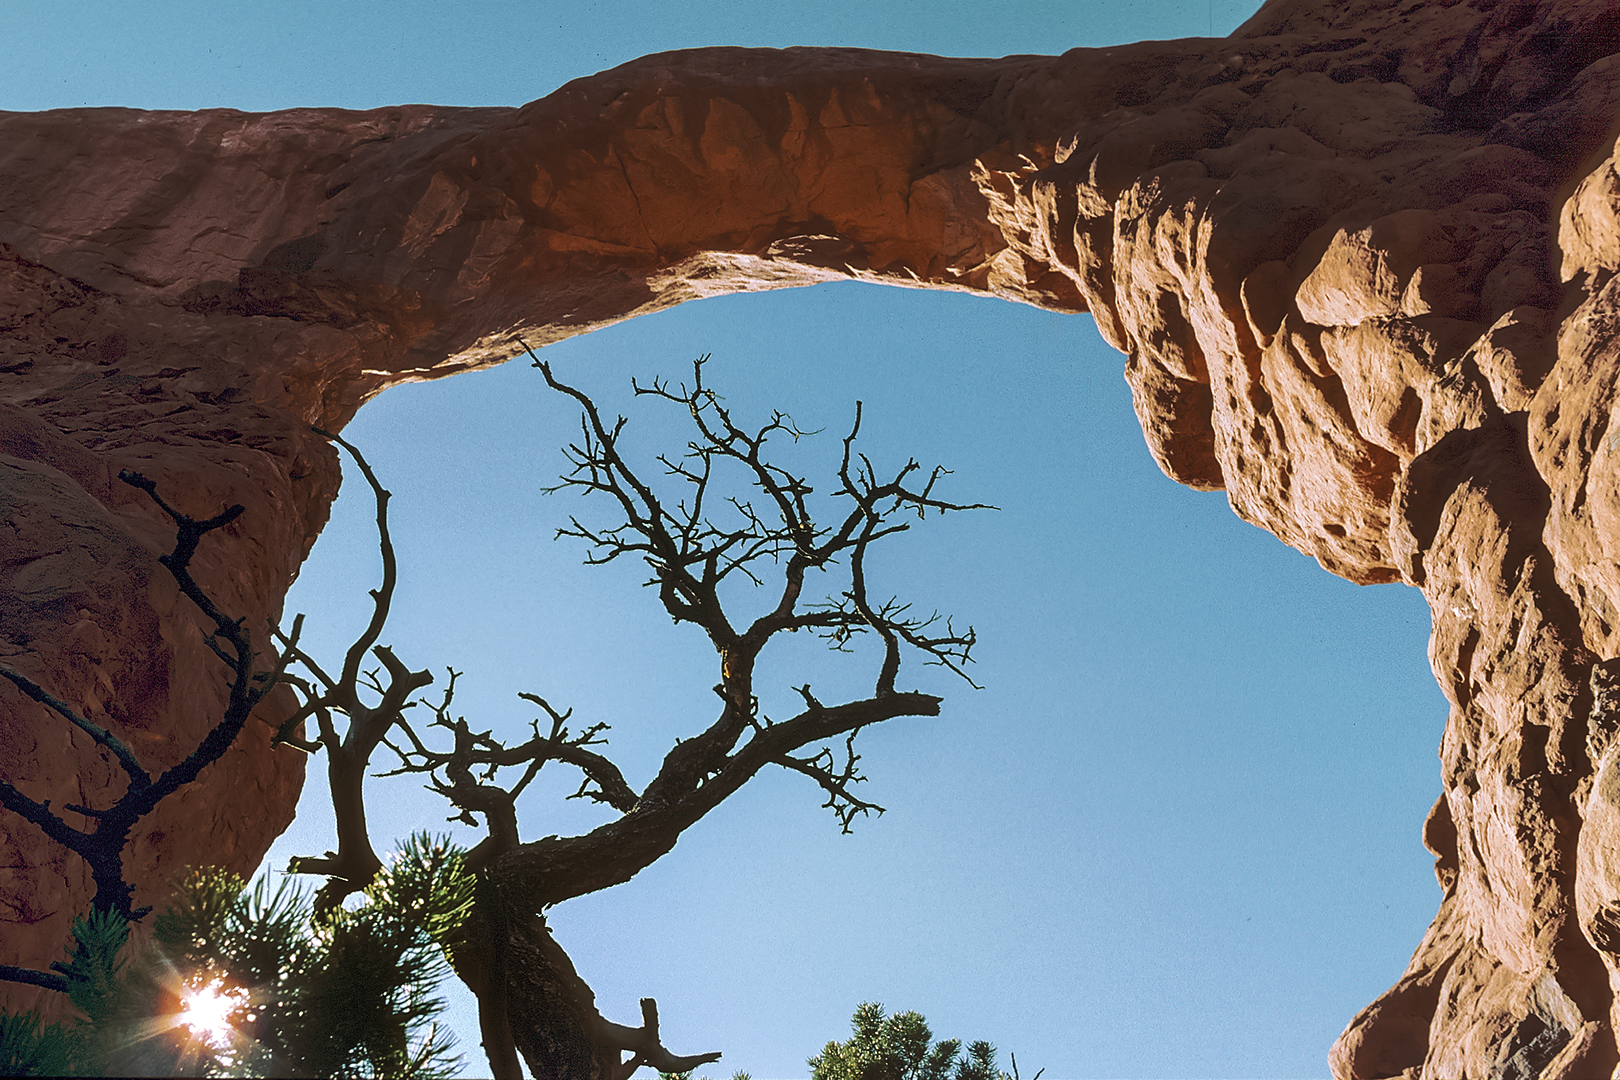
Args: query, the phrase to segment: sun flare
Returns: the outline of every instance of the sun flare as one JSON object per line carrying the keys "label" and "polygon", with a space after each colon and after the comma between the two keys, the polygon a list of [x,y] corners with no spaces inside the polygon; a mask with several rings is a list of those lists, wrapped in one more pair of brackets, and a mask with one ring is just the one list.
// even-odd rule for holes
{"label": "sun flare", "polygon": [[217,1050],[225,1049],[230,1045],[234,1029],[230,1021],[231,1014],[245,1004],[248,996],[246,991],[241,989],[222,990],[222,980],[216,978],[209,983],[187,991],[182,998],[182,1010],[178,1021],[190,1029],[195,1036]]}

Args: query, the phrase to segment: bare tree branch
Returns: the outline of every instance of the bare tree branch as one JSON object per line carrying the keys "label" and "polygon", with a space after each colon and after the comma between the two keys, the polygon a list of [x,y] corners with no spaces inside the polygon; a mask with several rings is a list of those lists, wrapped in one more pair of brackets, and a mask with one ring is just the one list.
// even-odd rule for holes
{"label": "bare tree branch", "polygon": [[397,578],[397,561],[387,522],[387,507],[391,494],[381,484],[364,456],[351,444],[337,435],[315,427],[315,433],[331,440],[346,450],[355,461],[375,496],[379,544],[383,567],[383,579],[381,585],[370,593],[374,601],[372,619],[347,651],[340,675],[333,689],[343,688],[351,691],[356,685],[365,656],[375,645],[386,622]]}
{"label": "bare tree branch", "polygon": [[0,980],[39,986],[48,989],[64,992],[68,989],[67,979],[61,974],[0,964]]}
{"label": "bare tree branch", "polygon": [[51,695],[29,679],[6,667],[0,667],[0,675],[14,684],[27,696],[51,709],[88,734],[97,743],[105,747],[112,753],[126,773],[132,790],[143,789],[151,784],[151,779],[134,754],[124,743],[105,729],[80,717],[70,706]]}
{"label": "bare tree branch", "polygon": [[[863,420],[859,402],[831,494],[849,505],[829,526],[816,523],[808,480],[770,461],[772,441],[808,437],[785,412],[756,427],[744,427],[703,382],[703,357],[694,364],[692,385],[634,385],[635,394],[678,404],[690,415],[696,433],[683,454],[655,457],[673,497],[633,470],[619,450],[627,420],[608,421],[587,394],[556,379],[549,365],[534,358],[548,385],[580,405],[580,436],[564,450],[570,468],[551,491],[575,491],[613,504],[616,517],[604,526],[573,516],[556,534],[587,542],[586,562],[600,565],[628,555],[646,561],[666,613],[703,630],[717,653],[719,713],[704,731],[677,741],[640,794],[604,751],[606,723],[569,730],[573,714],[530,692],[519,696],[542,709],[527,740],[514,746],[452,711],[458,675],[453,669],[438,702],[410,698],[431,676],[411,670],[379,641],[397,576],[387,522],[388,495],[354,446],[332,437],[358,461],[375,496],[384,570],[370,624],[349,650],[335,679],[286,638],[282,654],[308,673],[285,677],[303,701],[277,738],[310,753],[326,749],[339,825],[338,852],[294,861],[292,870],[330,875],[321,897],[330,905],[366,883],[379,867],[366,835],[362,783],[372,750],[385,745],[399,762],[387,775],[419,774],[457,810],[453,819],[484,827],[489,835],[466,857],[480,884],[470,923],[451,953],[453,967],[478,997],[486,1053],[497,1077],[517,1076],[515,1047],[539,1076],[626,1078],[642,1065],[680,1072],[717,1059],[719,1054],[676,1056],[661,1045],[655,1002],[646,998],[640,1028],[608,1022],[539,914],[552,904],[628,880],[672,848],[681,834],[768,765],[784,767],[816,782],[846,833],[855,818],[884,808],[860,796],[855,739],[864,727],[898,717],[939,715],[940,697],[896,688],[901,663],[908,650],[965,678],[975,637],[912,615],[904,602],[869,600],[865,557],[875,542],[910,529],[909,516],[986,507],[948,502],[933,493],[947,471],[908,461],[887,480],[853,447]],[[806,708],[777,723],[761,715],[753,675],[760,655],[779,635],[803,630],[821,635],[836,650],[853,651],[857,635],[872,632],[881,644],[871,697],[823,705],[806,684],[798,689]],[[580,836],[521,841],[515,800],[552,761],[579,770],[582,782],[573,796],[603,805],[618,816]],[[721,599],[720,588],[736,579],[772,589],[768,610],[739,629]],[[806,603],[809,573],[847,574],[836,599]],[[312,718],[320,728],[317,739],[294,734]],[[383,665],[370,673],[359,668],[368,651]],[[413,723],[406,710],[423,707],[432,719]],[[842,757],[821,742],[842,739]]]}
{"label": "bare tree branch", "polygon": [[620,1050],[633,1053],[633,1057],[621,1065],[614,1080],[629,1080],[636,1070],[644,1066],[670,1073],[688,1072],[698,1066],[719,1060],[722,1055],[717,1052],[695,1055],[677,1056],[668,1051],[660,1042],[657,1004],[654,998],[642,998],[640,1002],[644,1022],[640,1028],[630,1028],[604,1020],[597,1026],[605,1040]]}
{"label": "bare tree branch", "polygon": [[[30,799],[11,784],[0,780],[0,805],[25,818],[88,863],[96,889],[94,906],[115,912],[130,922],[143,918],[149,909],[134,909],[132,887],[123,879],[123,852],[134,825],[169,795],[191,781],[229,749],[255,707],[275,687],[286,658],[279,659],[272,671],[255,671],[256,654],[242,620],[228,618],[190,574],[190,563],[204,536],[237,520],[244,511],[239,504],[201,522],[177,511],[158,494],[154,481],[126,469],[118,474],[121,481],[145,492],[176,525],[175,549],[158,560],[215,629],[204,637],[212,652],[232,669],[226,712],[191,753],[154,780],[131,749],[107,729],[92,722],[16,670],[0,665],[0,674],[36,702],[41,703],[86,733],[118,761],[129,780],[124,794],[110,807],[98,808],[69,803],[63,810],[95,819],[94,829],[82,830],[71,827],[45,803]],[[15,972],[27,970],[0,965],[0,979],[52,985]],[[297,624],[291,639],[296,644]]]}
{"label": "bare tree branch", "polygon": [[[374,606],[371,620],[347,651],[340,674],[334,679],[290,639],[283,636],[284,656],[302,666],[314,678],[287,680],[304,699],[298,709],[278,730],[275,742],[290,744],[310,754],[325,749],[338,835],[338,849],[321,857],[297,857],[290,862],[289,872],[324,875],[329,879],[315,898],[318,912],[332,911],[345,897],[366,887],[383,866],[370,843],[362,788],[370,756],[412,705],[412,694],[433,681],[430,670],[412,672],[388,647],[377,645],[389,613],[397,580],[397,562],[388,523],[387,505],[391,496],[358,449],[337,435],[315,428],[315,432],[339,444],[356,462],[373,493],[383,570],[380,587],[369,592]],[[310,717],[317,719],[319,740],[299,739],[293,732]],[[381,669],[362,671],[361,666],[368,652],[381,662]],[[347,730],[340,735],[332,719],[335,712],[348,717]],[[387,683],[378,678],[378,671],[387,671]],[[367,690],[376,702],[367,703]]]}
{"label": "bare tree branch", "polygon": [[851,785],[864,781],[865,777],[855,771],[855,765],[861,758],[854,751],[854,740],[859,731],[858,727],[849,733],[846,739],[846,760],[841,770],[835,774],[832,770],[836,759],[829,748],[824,747],[812,758],[797,758],[785,753],[773,759],[774,763],[806,775],[827,791],[829,799],[822,807],[833,809],[839,820],[843,834],[849,834],[854,816],[858,813],[864,816],[874,810],[880,815],[886,811],[884,807],[862,800],[851,791]]}
{"label": "bare tree branch", "polygon": [[[559,486],[610,495],[624,511],[624,524],[602,530],[583,526],[576,517],[558,535],[580,537],[593,545],[592,560],[603,563],[626,553],[638,554],[649,563],[670,617],[702,626],[720,654],[722,715],[708,731],[676,746],[645,796],[662,796],[719,768],[745,730],[759,723],[751,676],[758,656],[775,634],[807,628],[823,632],[835,648],[847,649],[855,633],[874,632],[884,644],[875,686],[878,697],[894,693],[904,644],[965,678],[975,638],[973,632],[928,633],[936,618],[916,619],[896,600],[874,605],[867,596],[865,558],[873,542],[911,527],[895,515],[990,508],[940,499],[933,492],[948,470],[933,468],[920,486],[911,482],[923,468],[912,458],[887,481],[880,482],[870,459],[853,451],[863,418],[860,403],[844,446],[835,495],[851,500],[851,510],[831,529],[817,526],[808,507],[809,482],[765,459],[766,445],[774,435],[798,440],[808,435],[781,411],[759,429],[744,429],[703,381],[704,356],[694,363],[692,384],[675,389],[660,381],[635,392],[679,404],[690,413],[699,434],[682,459],[659,458],[666,472],[692,490],[673,512],[627,465],[616,447],[626,421],[608,426],[587,394],[556,379],[551,367],[530,354],[550,386],[580,402],[585,438],[566,452],[573,469]],[[782,586],[776,605],[739,634],[726,617],[717,589],[727,574],[764,558],[779,563],[786,556]],[[768,523],[748,501],[734,495],[727,502],[741,520],[722,526],[702,515],[718,463],[736,464],[772,507],[776,520]],[[807,571],[828,569],[840,556],[848,559],[850,583],[839,600],[799,611]],[[819,783],[836,783],[834,774],[811,773]],[[801,759],[795,771],[811,768]]]}

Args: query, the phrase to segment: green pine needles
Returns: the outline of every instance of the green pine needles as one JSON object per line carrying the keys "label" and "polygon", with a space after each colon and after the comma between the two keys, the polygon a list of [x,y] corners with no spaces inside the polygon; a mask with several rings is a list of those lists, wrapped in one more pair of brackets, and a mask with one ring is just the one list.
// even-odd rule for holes
{"label": "green pine needles", "polygon": [[445,955],[472,906],[474,877],[462,866],[463,851],[420,833],[409,838],[356,902],[318,915],[306,895],[284,883],[272,890],[263,879],[248,891],[238,876],[217,869],[193,872],[170,909],[157,918],[149,946],[130,949],[128,924],[114,913],[98,911],[76,921],[70,963],[58,965],[80,1018],[73,1026],[42,1025],[35,1014],[0,1017],[0,1075],[139,1075],[448,1078],[458,1074],[462,1061],[435,1020],[444,1002],[431,994],[449,970]]}
{"label": "green pine needles", "polygon": [[952,1039],[932,1044],[932,1033],[924,1017],[915,1011],[899,1012],[887,1017],[881,1003],[865,1002],[856,1009],[852,1021],[854,1036],[846,1042],[829,1041],[820,1054],[809,1059],[813,1080],[1017,1080],[1016,1061],[1012,1075],[998,1070],[995,1046],[981,1040],[970,1043],[964,1057],[960,1041]]}
{"label": "green pine needles", "polygon": [[58,1076],[74,1074],[73,1066],[82,1053],[77,1035],[57,1023],[41,1028],[39,1015],[29,1012],[19,1015],[0,1015],[0,1076]]}

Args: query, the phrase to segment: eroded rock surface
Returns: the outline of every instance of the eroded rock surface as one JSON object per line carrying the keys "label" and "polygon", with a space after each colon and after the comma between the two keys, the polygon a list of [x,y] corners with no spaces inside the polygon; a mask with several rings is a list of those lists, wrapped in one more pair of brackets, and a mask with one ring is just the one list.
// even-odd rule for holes
{"label": "eroded rock surface", "polygon": [[[340,476],[334,454],[307,426],[341,427],[366,399],[391,385],[501,362],[516,351],[699,296],[847,278],[980,291],[1093,317],[1118,348],[1150,448],[1168,475],[1197,488],[1225,488],[1235,511],[1354,582],[1403,581],[1423,589],[1435,613],[1430,660],[1453,707],[1441,748],[1442,792],[1424,829],[1445,897],[1429,933],[1396,986],[1352,1021],[1330,1058],[1336,1077],[1595,1077],[1615,1071],[1620,922],[1620,428],[1616,426],[1620,305],[1620,10],[1609,0],[1274,0],[1233,36],[991,61],[844,50],[704,50],[647,57],[518,109],[150,113],[105,109],[0,115],[0,657],[109,726],[158,767],[176,760],[219,715],[223,688],[192,615],[153,558],[170,540],[163,520],[115,475],[135,467],[197,517],[238,501],[249,511],[196,565],[224,607],[260,626],[272,616],[325,519]],[[268,748],[275,699],[227,758],[150,820],[131,857],[138,902],[158,903],[188,861],[252,866],[294,812],[303,760]],[[1,960],[43,968],[90,896],[84,869],[16,818],[0,829]],[[92,804],[118,794],[113,770],[84,739],[1,684],[0,772],[36,798]]]}

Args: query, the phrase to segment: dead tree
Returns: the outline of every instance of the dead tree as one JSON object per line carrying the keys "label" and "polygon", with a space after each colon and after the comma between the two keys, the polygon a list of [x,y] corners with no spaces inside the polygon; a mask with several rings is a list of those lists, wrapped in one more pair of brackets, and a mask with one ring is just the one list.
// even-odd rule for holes
{"label": "dead tree", "polygon": [[[906,650],[965,677],[975,635],[910,613],[908,605],[869,593],[866,558],[873,543],[910,528],[909,518],[985,506],[947,502],[934,493],[946,469],[923,470],[914,460],[883,476],[854,446],[862,423],[859,403],[832,490],[848,509],[827,525],[814,520],[807,480],[769,462],[767,442],[805,436],[783,412],[755,430],[740,426],[703,381],[703,358],[695,364],[691,386],[635,386],[635,393],[683,407],[696,428],[685,454],[656,459],[681,494],[671,502],[626,462],[619,449],[624,418],[609,426],[587,394],[557,380],[548,364],[534,359],[550,387],[575,399],[582,411],[580,440],[565,450],[572,467],[554,490],[578,491],[615,505],[617,524],[600,528],[573,517],[557,534],[586,541],[589,564],[638,557],[650,568],[664,609],[678,623],[692,623],[706,634],[716,653],[718,715],[706,729],[676,743],[639,793],[600,750],[605,723],[570,731],[570,714],[535,694],[519,695],[544,712],[522,744],[512,745],[452,714],[456,672],[435,704],[408,698],[430,680],[376,645],[391,602],[395,570],[386,514],[388,495],[353,447],[336,438],[357,460],[376,497],[384,568],[383,586],[372,593],[375,617],[332,677],[286,638],[283,647],[310,675],[286,678],[304,694],[304,706],[283,727],[279,740],[310,752],[327,751],[338,823],[338,851],[294,861],[293,870],[330,875],[322,901],[330,905],[365,885],[378,866],[364,827],[363,775],[373,749],[386,744],[399,758],[397,773],[419,773],[456,808],[458,820],[484,824],[488,835],[467,856],[479,882],[473,914],[447,946],[455,972],[477,996],[483,1045],[496,1078],[520,1077],[519,1053],[541,1080],[624,1080],[642,1065],[677,1073],[717,1059],[718,1053],[678,1056],[661,1045],[655,1001],[643,999],[641,1026],[618,1025],[600,1015],[591,991],[546,927],[542,912],[555,904],[627,881],[673,848],[682,833],[768,765],[791,769],[817,784],[846,832],[856,816],[883,809],[860,796],[855,741],[862,728],[898,717],[938,715],[940,697],[896,688]],[[818,700],[808,682],[796,688],[803,708],[778,721],[761,713],[753,681],[757,660],[781,634],[817,633],[839,650],[870,634],[879,652],[870,697],[830,704]],[[521,840],[515,797],[551,762],[577,770],[583,777],[576,795],[607,807],[616,816],[584,835]],[[736,624],[720,600],[721,587],[739,576],[769,590],[775,605],[746,625]],[[806,593],[813,574],[842,574],[834,594]],[[754,493],[729,495],[719,489],[724,472],[737,472]],[[313,717],[321,734],[310,742],[293,735],[296,725]],[[383,666],[366,674],[359,669],[368,649]],[[413,703],[433,716],[425,725],[410,722]],[[496,782],[502,769],[521,770],[508,788]],[[340,733],[334,715],[347,715],[347,729]]]}
{"label": "dead tree", "polygon": [[[379,588],[371,591],[373,614],[365,629],[350,647],[335,678],[299,647],[293,635],[278,635],[288,659],[295,659],[307,674],[284,673],[281,679],[300,693],[302,704],[279,728],[273,744],[286,744],[311,754],[325,750],[338,835],[338,851],[294,860],[290,872],[328,877],[317,899],[317,911],[335,907],[343,898],[364,888],[383,866],[371,844],[366,823],[363,782],[371,755],[412,702],[412,694],[433,681],[430,671],[411,672],[388,647],[376,644],[385,626],[397,580],[397,565],[387,518],[389,494],[359,451],[339,436],[316,428],[317,433],[338,443],[353,456],[374,495],[383,575]],[[313,741],[298,735],[312,718],[318,734]],[[362,670],[368,652],[381,661],[378,669]],[[333,714],[348,718],[344,732],[339,734]],[[387,684],[379,677],[386,670]]]}
{"label": "dead tree", "polygon": [[[214,654],[231,672],[231,685],[223,717],[185,759],[154,778],[126,743],[14,669],[0,664],[0,676],[89,735],[117,761],[129,780],[125,792],[112,806],[101,808],[65,803],[61,810],[95,820],[93,829],[71,827],[47,802],[35,801],[0,779],[0,805],[24,818],[89,864],[96,890],[92,906],[132,922],[142,919],[151,908],[134,908],[132,889],[123,876],[123,853],[134,825],[167,797],[197,778],[202,770],[220,758],[235,740],[255,707],[272,691],[290,654],[284,654],[267,670],[258,670],[251,635],[243,623],[224,614],[191,575],[189,565],[203,536],[238,519],[244,508],[235,504],[212,518],[199,521],[177,511],[158,495],[154,481],[125,469],[118,479],[145,492],[178,527],[174,550],[158,559],[215,629],[204,638]],[[0,964],[0,978],[64,991],[68,987],[64,975]],[[285,638],[296,651],[300,621]]]}

